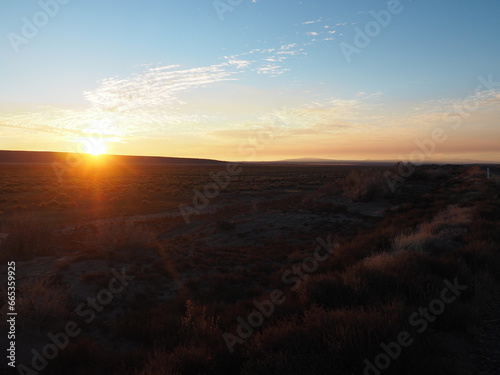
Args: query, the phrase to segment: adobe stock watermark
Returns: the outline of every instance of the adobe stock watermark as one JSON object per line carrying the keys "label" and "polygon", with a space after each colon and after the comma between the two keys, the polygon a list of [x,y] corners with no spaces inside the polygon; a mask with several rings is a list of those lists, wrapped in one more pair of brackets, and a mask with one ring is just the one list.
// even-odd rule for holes
{"label": "adobe stock watermark", "polygon": [[369,46],[369,45],[373,39],[380,35],[383,29],[387,28],[391,22],[394,16],[400,14],[404,9],[403,5],[401,4],[399,0],[391,0],[387,2],[387,9],[377,12],[372,10],[370,13],[373,19],[365,24],[363,28],[358,27],[354,27],[355,34],[353,42],[354,45],[344,42],[340,43],[340,48],[348,64],[351,63],[353,54],[360,54],[362,50]]}
{"label": "adobe stock watermark", "polygon": [[39,0],[38,3],[40,10],[33,14],[30,18],[24,16],[21,20],[22,23],[20,33],[11,32],[6,35],[14,52],[19,54],[21,45],[26,45],[31,40],[37,36],[39,32],[43,27],[47,26],[50,20],[58,15],[62,6],[67,4],[72,0]]}
{"label": "adobe stock watermark", "polygon": [[[459,284],[456,277],[452,284],[449,280],[444,280],[445,288],[440,292],[440,297],[433,300],[429,303],[428,307],[421,307],[415,312],[409,316],[409,322],[410,326],[415,327],[418,334],[421,334],[427,330],[430,323],[434,322],[446,309],[446,306],[454,302],[468,286]],[[408,347],[413,344],[414,339],[408,331],[403,331],[398,334],[396,341],[387,344],[381,343],[382,352],[380,353],[371,362],[367,357],[364,361],[365,366],[363,375],[379,375],[391,365],[392,361],[396,360],[401,355],[403,348]]]}
{"label": "adobe stock watermark", "polygon": [[[30,350],[33,356],[30,364],[31,367],[21,364],[17,365],[17,370],[20,375],[39,375],[49,365],[49,361],[55,359],[59,354],[63,350],[68,346],[71,339],[77,337],[82,331],[81,327],[77,322],[72,320],[67,322],[63,331],[55,333],[49,332],[47,335],[49,342],[39,351],[35,349]],[[115,295],[122,293],[129,284],[129,282],[135,279],[135,276],[127,275],[125,267],[123,267],[120,273],[114,269],[110,270],[114,277],[108,282],[108,287],[100,290],[97,294],[95,298],[88,297],[86,301],[80,304],[76,309],[76,313],[86,324],[90,324],[96,318],[96,314],[102,312],[106,306],[110,304],[113,300]]]}
{"label": "adobe stock watermark", "polygon": [[[213,6],[221,22],[222,21],[226,20],[224,14],[228,12],[233,12],[236,8],[242,4],[243,0],[214,0],[213,2]],[[252,0],[252,2],[256,2],[256,0]]]}
{"label": "adobe stock watermark", "polygon": [[215,199],[220,193],[224,189],[228,186],[232,178],[239,175],[242,171],[242,167],[235,163],[227,163],[226,166],[225,171],[220,171],[217,173],[210,172],[209,175],[213,181],[206,183],[202,190],[196,188],[192,189],[194,194],[192,200],[193,205],[180,205],[178,208],[186,224],[190,224],[190,215],[199,215],[201,211],[209,206],[211,200]]}
{"label": "adobe stock watermark", "polygon": [[445,113],[442,120],[448,123],[453,123],[452,129],[455,130],[459,129],[462,125],[464,119],[469,117],[479,109],[481,98],[487,94],[491,95],[497,93],[500,88],[500,81],[494,81],[492,74],[489,74],[487,78],[480,76],[478,78],[479,83],[476,87],[474,95],[472,95],[462,100],[460,104],[455,104],[453,110],[453,111]]}
{"label": "adobe stock watermark", "polygon": [[[236,344],[242,344],[254,333],[255,329],[259,328],[265,321],[271,317],[275,310],[275,307],[283,304],[286,300],[286,296],[283,290],[275,289],[269,293],[269,298],[261,301],[254,301],[253,304],[255,308],[245,319],[241,317],[237,318],[238,325],[236,329],[236,334],[225,332],[223,334],[223,338],[230,353],[234,353]],[[315,240],[320,244],[315,249],[312,256],[307,257],[300,263],[294,265],[283,273],[281,278],[284,284],[288,285],[293,284],[289,289],[295,291],[299,289],[303,281],[309,278],[310,274],[314,273],[318,268],[320,263],[325,261],[333,255],[334,245],[331,241],[331,236],[328,236],[325,242],[321,237]]]}
{"label": "adobe stock watermark", "polygon": [[[449,138],[450,129],[446,129],[442,127],[435,127],[427,138],[415,140],[416,148],[405,158],[400,155],[400,160],[408,160],[408,162],[398,164],[396,173],[385,171],[384,176],[388,185],[392,192],[416,171],[414,163],[421,163],[430,158],[436,151],[439,145],[447,141]],[[445,123],[452,123],[451,130],[456,131],[462,126],[463,120],[479,110],[481,104],[481,100],[498,92],[500,88],[500,82],[493,80],[492,73],[486,78],[479,76],[478,79],[479,83],[476,88],[474,94],[465,98],[461,102],[454,105],[452,110],[443,114],[442,118]]]}
{"label": "adobe stock watermark", "polygon": [[[285,121],[280,118],[273,120],[272,124],[262,126],[254,131],[255,132],[238,146],[238,153],[243,156],[245,156],[245,161],[249,162],[254,161],[260,151],[264,150],[270,143],[275,141],[278,137],[282,137],[288,134]],[[283,116],[287,116],[290,112],[285,107]]]}
{"label": "adobe stock watermark", "polygon": [[[201,210],[206,209],[212,200],[216,198],[230,183],[232,178],[241,174],[243,169],[239,163],[227,163],[224,171],[220,171],[216,173],[210,171],[209,175],[212,181],[206,183],[202,190],[196,188],[192,189],[193,192],[192,205],[180,204],[178,208],[187,225],[191,222],[190,215],[197,215],[201,214]],[[283,126],[284,121],[280,119],[273,121],[273,125],[265,125],[256,130],[254,134],[241,143],[238,148],[238,153],[245,156],[245,161],[249,162],[254,160],[258,153],[279,136],[283,136],[286,132]],[[287,114],[288,110],[283,110]]]}

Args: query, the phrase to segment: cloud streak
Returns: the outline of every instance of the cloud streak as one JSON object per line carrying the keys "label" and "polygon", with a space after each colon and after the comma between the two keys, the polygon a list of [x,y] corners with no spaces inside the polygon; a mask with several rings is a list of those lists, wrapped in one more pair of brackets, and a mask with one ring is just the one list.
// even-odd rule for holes
{"label": "cloud streak", "polygon": [[304,52],[294,44],[283,44],[276,48],[257,49],[231,56],[224,56],[221,63],[185,69],[178,65],[154,66],[146,66],[144,70],[127,77],[111,77],[98,82],[98,88],[82,93],[89,105],[87,109],[79,110],[72,110],[53,107],[43,107],[38,110],[17,115],[0,114],[0,126],[18,129],[46,132],[62,137],[79,137],[97,129],[116,140],[143,134],[174,132],[180,125],[200,123],[207,119],[208,115],[188,113],[185,109],[186,101],[182,99],[188,92],[225,82],[240,80],[243,73],[251,73],[272,78],[283,74],[290,70],[282,65],[286,60]]}

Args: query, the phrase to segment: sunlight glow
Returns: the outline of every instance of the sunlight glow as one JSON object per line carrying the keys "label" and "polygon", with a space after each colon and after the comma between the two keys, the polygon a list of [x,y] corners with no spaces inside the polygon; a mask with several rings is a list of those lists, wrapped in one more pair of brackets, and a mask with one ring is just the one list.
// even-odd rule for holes
{"label": "sunlight glow", "polygon": [[97,137],[90,137],[85,139],[81,141],[81,146],[85,153],[87,153],[96,156],[100,155],[108,153],[107,152],[107,146],[105,140],[101,138]]}

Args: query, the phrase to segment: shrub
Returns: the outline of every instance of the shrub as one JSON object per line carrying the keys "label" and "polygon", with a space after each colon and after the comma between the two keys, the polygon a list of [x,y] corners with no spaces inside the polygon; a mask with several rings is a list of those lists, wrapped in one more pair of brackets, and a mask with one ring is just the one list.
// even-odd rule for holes
{"label": "shrub", "polygon": [[185,315],[180,319],[185,337],[190,337],[199,342],[208,342],[212,340],[216,337],[220,337],[220,332],[218,324],[218,319],[213,316],[207,315],[206,307],[196,305],[192,300],[186,300],[186,310]]}
{"label": "shrub", "polygon": [[47,223],[42,221],[32,213],[24,213],[15,215],[3,225],[0,231],[8,234],[8,237],[1,242],[0,247],[1,254],[0,258],[9,258],[12,260],[24,260],[29,259],[35,256],[46,255],[53,253],[53,228]]}
{"label": "shrub", "polygon": [[428,175],[426,176],[432,180],[434,180],[447,179],[451,177],[451,172],[452,171],[441,168],[436,167],[428,169],[424,172]]}
{"label": "shrub", "polygon": [[338,181],[332,181],[325,184],[318,189],[318,193],[323,195],[330,196],[336,196],[342,193],[342,188],[339,184]]}
{"label": "shrub", "polygon": [[390,189],[386,182],[382,170],[375,168],[368,168],[366,169],[352,169],[349,173],[343,180],[342,185],[344,195],[353,201],[370,201],[384,198],[389,196],[390,192]]}
{"label": "shrub", "polygon": [[471,218],[470,208],[462,208],[455,206],[450,206],[445,210],[438,214],[432,221],[421,224],[415,231],[407,233],[399,234],[393,241],[393,250],[398,251],[402,250],[417,251],[426,251],[437,252],[453,250],[458,247],[456,240],[465,233],[465,225],[470,222]]}
{"label": "shrub", "polygon": [[20,320],[23,327],[28,330],[45,328],[47,324],[56,319],[62,317],[68,312],[67,308],[68,298],[68,289],[64,286],[57,283],[53,277],[45,277],[23,283],[19,289],[19,293],[16,302],[16,308],[20,313]]}
{"label": "shrub", "polygon": [[[404,326],[404,321],[407,317],[402,304],[398,302],[392,302],[374,309],[356,308],[348,308],[336,310],[326,310],[317,306],[313,306],[305,311],[302,319],[295,317],[284,319],[260,332],[254,333],[245,345],[247,358],[243,365],[242,374],[246,375],[255,374],[278,374],[282,375],[309,374],[341,374],[362,373],[364,358],[374,357],[381,350],[379,346],[381,341],[387,341],[394,338]],[[403,356],[408,356],[407,351]]]}
{"label": "shrub", "polygon": [[89,249],[89,256],[101,256],[105,259],[114,259],[144,263],[148,262],[157,265],[161,265],[164,271],[170,276],[174,276],[176,272],[173,263],[167,250],[161,245],[153,231],[140,224],[128,221],[107,224],[103,224],[93,228],[93,232],[89,234],[93,238],[85,242]]}
{"label": "shrub", "polygon": [[94,240],[90,241],[93,246],[101,252],[106,253],[116,253],[122,251],[141,251],[155,249],[157,241],[154,233],[150,230],[138,224],[128,221],[123,222],[99,225],[96,229]]}
{"label": "shrub", "polygon": [[469,282],[469,275],[460,262],[454,259],[440,259],[425,252],[398,251],[400,252],[383,253],[372,256],[347,269],[342,275],[346,284],[355,290],[360,304],[373,303],[380,301],[388,301],[395,297],[404,301],[409,305],[426,304],[430,300],[438,296],[443,287],[443,280],[457,277],[464,282]]}
{"label": "shrub", "polygon": [[357,304],[355,291],[350,287],[345,284],[342,276],[334,274],[330,274],[328,275],[320,275],[311,277],[304,283],[304,287],[300,291],[302,300],[310,305],[315,304],[328,308],[341,308]]}
{"label": "shrub", "polygon": [[192,374],[215,374],[213,360],[213,356],[210,350],[203,346],[179,346],[170,353],[163,349],[157,349],[150,355],[143,368],[137,375],[169,375]]}

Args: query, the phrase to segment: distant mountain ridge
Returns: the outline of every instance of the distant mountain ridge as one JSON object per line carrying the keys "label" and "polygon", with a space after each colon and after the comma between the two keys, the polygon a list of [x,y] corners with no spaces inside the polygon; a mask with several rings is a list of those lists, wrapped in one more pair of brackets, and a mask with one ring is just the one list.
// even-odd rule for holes
{"label": "distant mountain ridge", "polygon": [[[0,150],[0,164],[49,164],[57,162],[65,164],[70,160],[74,161],[81,159],[83,155],[87,158],[93,158],[92,155],[71,153],[65,152],[37,151],[18,151]],[[103,154],[98,157],[107,163],[114,163],[130,165],[217,165],[227,163],[227,161],[210,159],[152,156],[111,155]],[[276,161],[256,161],[248,162],[242,161],[237,163],[245,164],[276,165],[291,165],[295,164],[314,165],[342,165],[365,166],[389,166],[393,165],[398,161],[392,160],[343,160],[316,158],[295,158]],[[475,164],[482,165],[497,165],[499,163],[464,159],[462,160],[443,160],[438,162],[432,161],[424,162],[424,164],[454,164],[471,165]]]}
{"label": "distant mountain ridge", "polygon": [[[69,159],[77,160],[81,158],[82,154],[69,153],[63,152],[35,151],[12,151],[0,150],[0,164],[50,164],[55,162],[66,163]],[[203,165],[220,164],[225,162],[209,159],[186,158],[168,157],[146,156],[114,155],[101,155],[98,157],[106,160],[106,161],[132,165],[136,164],[179,165]],[[85,157],[91,158],[93,156],[85,154]]]}
{"label": "distant mountain ridge", "polygon": [[[395,165],[399,160],[339,160],[333,159],[311,158],[295,158],[293,159],[289,159],[273,162],[266,162],[264,163],[285,164],[301,164],[324,165],[342,165],[375,166],[382,166]],[[415,162],[416,165],[425,164],[450,164],[454,165],[458,164],[463,165],[498,165],[498,163],[485,161],[481,161],[469,159],[451,160],[444,159],[437,161],[424,161],[423,163]],[[407,160],[403,160],[401,161],[407,162]]]}
{"label": "distant mountain ridge", "polygon": [[271,164],[301,164],[324,165],[366,165],[364,166],[373,165],[382,166],[389,165],[393,165],[397,162],[393,161],[373,160],[337,160],[333,159],[311,158],[296,158],[294,159],[288,159],[272,162],[264,162]]}

